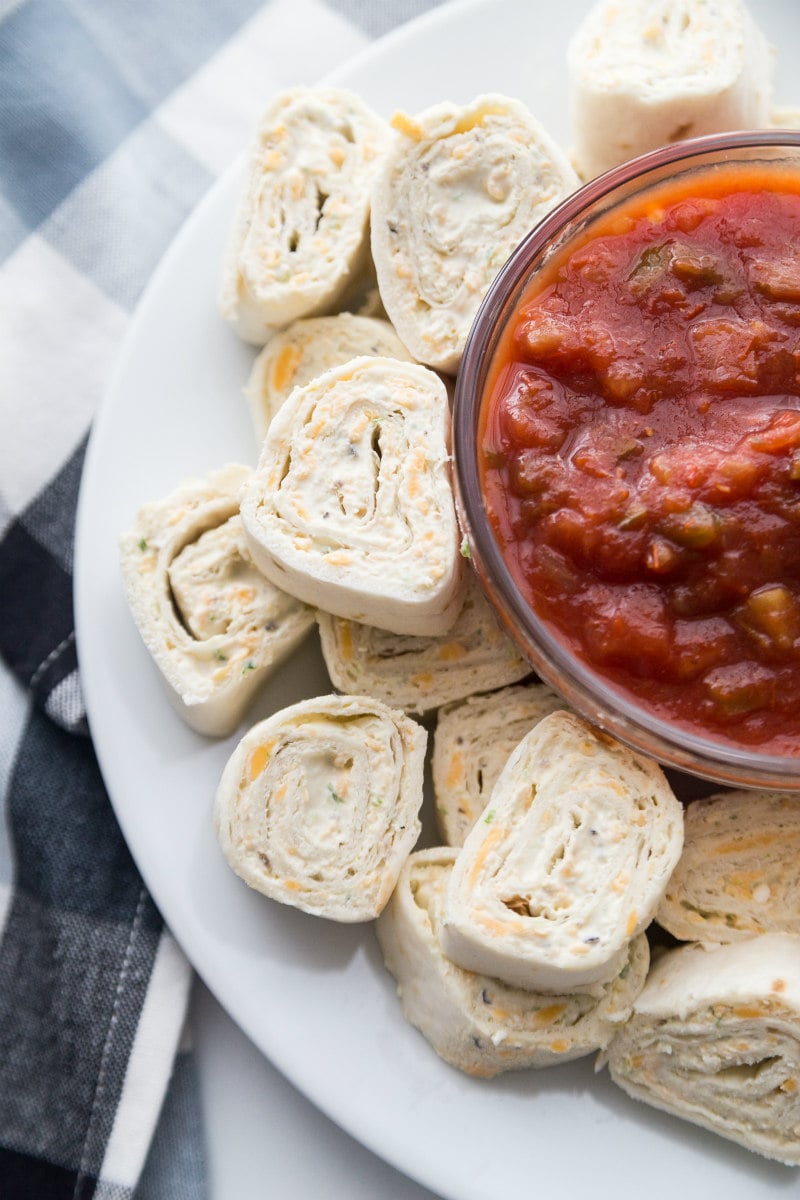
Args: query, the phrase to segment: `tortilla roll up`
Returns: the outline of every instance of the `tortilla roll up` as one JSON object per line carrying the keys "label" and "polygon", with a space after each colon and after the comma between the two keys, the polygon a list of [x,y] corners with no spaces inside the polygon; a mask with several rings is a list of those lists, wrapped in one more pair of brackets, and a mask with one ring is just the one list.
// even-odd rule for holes
{"label": "tortilla roll up", "polygon": [[257,471],[242,496],[242,520],[253,559],[268,578],[305,602],[338,616],[401,634],[437,636],[450,630],[463,604],[465,579],[449,473],[449,412],[446,388],[435,374],[418,365],[385,358],[362,357],[327,372],[303,388],[296,388],[277,414],[268,430]]}
{"label": "tortilla roll up", "polygon": [[294,87],[278,94],[266,109],[258,123],[249,154],[239,206],[235,216],[224,267],[219,300],[221,314],[234,325],[241,338],[262,346],[273,332],[297,319],[336,311],[350,291],[356,294],[362,276],[370,270],[369,240],[370,195],[375,174],[388,143],[388,126],[355,94],[340,89]]}
{"label": "tortilla roll up", "polygon": [[568,46],[567,60],[574,161],[581,176],[587,180],[631,158],[673,142],[722,131],[766,127],[772,123],[772,59],[770,47],[741,0],[600,0],[583,20]]}
{"label": "tortilla roll up", "polygon": [[410,713],[424,713],[453,700],[518,680],[531,672],[530,664],[519,655],[514,645],[501,629],[475,578],[470,576],[464,603],[452,629],[437,638],[416,638],[394,634],[318,611],[317,617],[323,654],[331,680],[343,692],[363,692]]}
{"label": "tortilla roll up", "polygon": [[247,548],[239,514],[239,492],[252,473],[246,466],[229,465],[202,478],[185,482],[163,500],[142,506],[131,529],[120,538],[121,569],[129,606],[141,636],[165,682],[170,701],[187,724],[202,734],[224,736],[233,731],[256,693],[275,668],[293,651],[315,623],[313,611],[266,580],[255,566]]}
{"label": "tortilla roll up", "polygon": [[510,1069],[541,1068],[573,1060],[606,1046],[632,1011],[634,1000],[644,983],[650,959],[645,935],[633,939],[620,972],[597,996],[579,993],[561,996],[545,995],[508,986],[493,978],[463,970],[443,955],[439,937],[447,883],[457,852],[451,848],[436,848],[414,852],[406,862],[391,900],[375,926],[388,970],[394,975],[405,1018],[423,1034],[443,1060],[472,1076],[489,1077]]}
{"label": "tortilla roll up", "polygon": [[544,716],[564,708],[563,700],[543,684],[533,684],[506,687],[483,695],[473,695],[442,707],[438,713],[432,757],[432,770],[438,828],[447,845],[460,847],[488,804],[495,784],[513,750]]}
{"label": "tortilla roll up", "polygon": [[384,356],[411,362],[411,358],[387,320],[341,312],[340,315],[301,319],[275,335],[256,358],[245,391],[257,437],[261,442],[273,417],[295,387],[307,384],[331,367],[340,366],[358,356]]}
{"label": "tortilla roll up", "polygon": [[445,954],[463,967],[536,991],[568,992],[606,983],[621,971],[630,940],[648,926],[679,857],[682,843],[682,809],[656,764],[592,728],[573,713],[560,711],[544,717],[513,751],[497,781],[488,806],[464,841],[449,882],[441,939]]}
{"label": "tortilla roll up", "polygon": [[369,698],[331,695],[300,702],[256,724],[239,743],[225,767],[215,796],[214,827],[227,864],[251,887],[270,898],[324,918],[347,923],[373,920],[385,906],[404,862],[416,842],[421,828],[418,815],[423,796],[423,765],[428,734],[407,716]]}
{"label": "tortilla roll up", "polygon": [[578,185],[577,177],[562,151],[523,104],[500,94],[481,95],[466,106],[441,103],[413,117],[400,113],[393,118],[394,139],[377,177],[372,200],[371,244],[381,298],[388,316],[405,345],[418,361],[445,372],[456,372],[473,319],[494,277],[517,244],[543,216]]}
{"label": "tortilla roll up", "polygon": [[731,945],[713,947],[694,944],[666,952],[656,963],[634,1007],[634,1015],[604,1053],[613,1080],[632,1097],[705,1128],[748,1149],[788,1165],[800,1165],[800,936],[773,932]]}
{"label": "tortilla roll up", "polygon": [[746,791],[715,794],[686,806],[684,850],[655,917],[659,923],[679,940],[727,943],[769,932],[800,933],[800,796],[785,792]]}

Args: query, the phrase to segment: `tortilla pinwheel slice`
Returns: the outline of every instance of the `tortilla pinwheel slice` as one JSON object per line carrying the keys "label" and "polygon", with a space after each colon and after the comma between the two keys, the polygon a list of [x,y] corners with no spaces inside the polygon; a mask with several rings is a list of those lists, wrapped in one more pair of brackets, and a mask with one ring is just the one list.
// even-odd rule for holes
{"label": "tortilla pinwheel slice", "polygon": [[744,791],[717,794],[688,804],[685,815],[685,840],[681,858],[655,916],[659,923],[680,940],[722,943],[738,941],[767,932],[786,932],[800,935],[800,796],[785,792]]}
{"label": "tortilla pinwheel slice", "polygon": [[695,944],[668,951],[657,961],[635,1005],[634,1015],[604,1053],[613,1080],[630,1096],[700,1126],[760,1154],[788,1165],[800,1165],[800,936],[774,933],[761,935],[737,944],[714,947]]}
{"label": "tortilla pinwheel slice", "polygon": [[257,437],[261,442],[273,417],[295,387],[307,384],[330,368],[342,365],[358,356],[383,356],[411,362],[410,356],[387,320],[341,312],[340,315],[301,319],[273,337],[256,358],[245,391]]}
{"label": "tortilla pinwheel slice", "polygon": [[369,698],[331,695],[300,702],[256,724],[239,743],[224,769],[216,794],[214,816],[215,831],[228,864],[249,886],[277,901],[332,920],[349,923],[373,920],[382,910],[420,833],[419,811],[423,796],[423,767],[427,737],[425,730],[405,715]]}
{"label": "tortilla pinwheel slice", "polygon": [[299,598],[332,614],[401,634],[437,636],[451,629],[463,602],[465,580],[449,473],[449,409],[445,386],[434,373],[418,365],[381,357],[360,357],[295,390],[274,418],[264,442],[258,470],[243,494],[241,512],[248,543],[255,562],[267,577]]}
{"label": "tortilla pinwheel slice", "polygon": [[536,683],[505,688],[483,695],[471,695],[465,700],[446,705],[439,710],[434,736],[432,771],[438,828],[447,845],[460,847],[489,802],[495,784],[511,753],[542,718],[565,707],[563,700],[544,685]]}
{"label": "tortilla pinwheel slice", "polygon": [[371,245],[383,304],[402,341],[418,361],[447,372],[457,371],[468,333],[481,302],[497,272],[520,241],[543,216],[578,185],[577,177],[562,151],[523,104],[500,94],[481,95],[464,107],[447,102],[428,109],[413,118],[399,113],[392,120],[396,136],[376,182],[372,203]]}
{"label": "tortilla pinwheel slice", "polygon": [[490,1077],[509,1069],[540,1068],[567,1062],[605,1047],[631,1013],[636,996],[645,982],[649,961],[648,941],[643,934],[632,941],[621,972],[596,996],[583,993],[555,996],[514,988],[495,979],[464,970],[444,956],[439,939],[447,882],[457,855],[453,848],[437,848],[414,852],[407,861],[391,899],[375,926],[386,964],[396,980],[404,1014],[447,1063],[473,1076]]}
{"label": "tortilla pinwheel slice", "polygon": [[249,468],[231,464],[204,477],[184,483],[163,500],[143,506],[133,526],[120,540],[122,574],[129,606],[143,640],[166,682],[168,695],[182,718],[199,733],[224,737],[235,728],[252,698],[275,668],[293,651],[315,623],[312,610],[265,579],[255,566],[247,547],[239,515],[239,491],[252,474]]}
{"label": "tortilla pinwheel slice", "polygon": [[317,613],[323,656],[332,682],[342,692],[365,692],[407,712],[422,714],[450,701],[516,681],[530,673],[530,664],[521,658],[514,645],[501,629],[475,578],[471,576],[463,606],[451,630],[441,637],[427,638],[398,635],[321,612]]}
{"label": "tortilla pinwheel slice", "polygon": [[543,718],[512,753],[495,786],[488,807],[466,838],[451,875],[441,937],[444,953],[461,966],[531,990],[568,992],[607,982],[621,971],[629,942],[649,924],[681,852],[683,811],[656,763],[639,756],[569,712],[557,712]]}
{"label": "tortilla pinwheel slice", "polygon": [[330,312],[341,306],[348,291],[357,291],[362,274],[371,269],[368,245],[370,195],[375,175],[388,143],[389,128],[357,95],[340,89],[296,87],[278,94],[260,118],[250,151],[240,203],[234,221],[220,290],[220,310],[245,340],[263,345],[272,332],[299,318]]}
{"label": "tortilla pinwheel slice", "polygon": [[568,46],[567,59],[574,160],[580,175],[586,180],[646,151],[687,138],[729,130],[765,127],[771,125],[772,67],[771,48],[740,0],[600,0],[583,20]]}

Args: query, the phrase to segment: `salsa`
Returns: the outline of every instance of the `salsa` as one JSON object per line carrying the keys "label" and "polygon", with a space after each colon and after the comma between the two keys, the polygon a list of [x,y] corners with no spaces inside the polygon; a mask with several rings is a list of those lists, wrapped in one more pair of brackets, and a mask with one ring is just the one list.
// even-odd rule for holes
{"label": "salsa", "polygon": [[774,754],[800,755],[800,178],[764,167],[741,167],[670,185],[611,211],[544,267],[524,293],[495,351],[481,410],[479,448],[481,483],[495,537],[517,585],[538,616],[590,668],[649,710],[696,733]]}

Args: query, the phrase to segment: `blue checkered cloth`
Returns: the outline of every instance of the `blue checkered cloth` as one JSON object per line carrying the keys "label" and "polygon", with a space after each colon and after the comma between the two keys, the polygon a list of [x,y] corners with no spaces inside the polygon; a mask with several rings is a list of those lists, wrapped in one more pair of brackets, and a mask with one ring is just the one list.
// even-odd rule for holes
{"label": "blue checkered cloth", "polygon": [[135,304],[159,257],[206,188],[242,146],[259,107],[281,86],[312,80],[378,34],[431,6],[434,0],[275,0],[264,6],[252,0],[0,0],[0,656],[0,785],[5,821],[0,818],[0,1197],[4,1200],[200,1200],[207,1190],[202,1128],[190,1051],[180,1042],[192,972],[144,887],[117,826],[95,758],[81,694],[72,609],[72,556],[74,516],[88,429]]}

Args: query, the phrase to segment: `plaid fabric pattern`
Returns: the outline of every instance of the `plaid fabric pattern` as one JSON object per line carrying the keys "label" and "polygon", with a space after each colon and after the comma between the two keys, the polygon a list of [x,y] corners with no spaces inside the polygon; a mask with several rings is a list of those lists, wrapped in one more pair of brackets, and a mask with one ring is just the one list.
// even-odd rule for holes
{"label": "plaid fabric pattern", "polygon": [[201,1128],[190,1054],[180,1043],[192,971],[148,896],[115,822],[91,744],[81,692],[72,613],[72,555],[75,509],[88,430],[136,301],[162,252],[210,183],[240,149],[262,102],[281,86],[312,81],[374,37],[433,5],[431,0],[406,0],[390,6],[369,0],[207,0],[6,0],[0,6],[0,550],[0,787],[5,819],[0,821],[0,1195],[5,1200],[200,1200],[208,1191]]}

